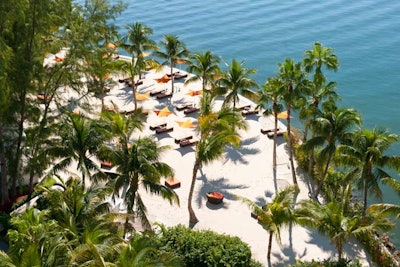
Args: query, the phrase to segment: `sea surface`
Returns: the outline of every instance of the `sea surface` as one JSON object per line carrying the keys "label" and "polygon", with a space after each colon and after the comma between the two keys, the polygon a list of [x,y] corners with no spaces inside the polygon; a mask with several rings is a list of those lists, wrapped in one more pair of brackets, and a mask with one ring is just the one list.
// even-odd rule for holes
{"label": "sea surface", "polygon": [[[260,84],[264,83],[267,77],[273,76],[278,70],[277,63],[282,62],[287,58],[292,58],[299,62],[303,57],[304,51],[311,49],[314,42],[321,42],[324,46],[333,48],[340,62],[340,69],[335,73],[331,72],[327,73],[329,80],[337,82],[337,92],[342,97],[341,106],[354,108],[362,114],[364,128],[378,127],[387,129],[391,132],[400,135],[400,0],[358,0],[354,1],[342,0],[319,1],[313,0],[242,0],[224,1],[218,0],[187,1],[183,0],[135,1],[128,1],[129,6],[115,21],[121,27],[120,33],[126,32],[125,25],[141,22],[154,29],[153,39],[158,42],[167,34],[177,35],[186,45],[189,50],[194,52],[210,50],[229,64],[233,58],[239,61],[244,61],[247,67],[257,69],[257,73],[254,77]],[[399,198],[390,188],[384,188],[384,201],[399,204]],[[400,233],[399,226],[391,237],[400,248]],[[395,145],[388,153],[400,155],[400,145]]]}

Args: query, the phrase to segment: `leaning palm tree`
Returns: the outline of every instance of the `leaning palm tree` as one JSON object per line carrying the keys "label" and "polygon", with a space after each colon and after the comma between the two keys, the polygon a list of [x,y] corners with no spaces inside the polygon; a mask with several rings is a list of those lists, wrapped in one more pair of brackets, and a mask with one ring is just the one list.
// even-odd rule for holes
{"label": "leaning palm tree", "polygon": [[189,59],[187,71],[195,75],[188,78],[184,83],[187,84],[200,80],[202,81],[202,90],[211,89],[208,88],[214,79],[215,75],[219,72],[219,66],[220,58],[214,55],[209,51],[202,53],[196,53],[190,56],[190,61]]}
{"label": "leaning palm tree", "polygon": [[316,189],[314,197],[317,198],[322,187],[338,145],[349,137],[355,127],[361,124],[361,119],[359,113],[352,109],[343,109],[337,108],[336,110],[324,112],[320,117],[315,119],[314,126],[315,136],[307,141],[303,146],[307,150],[318,147],[323,147],[318,156],[318,161],[321,165],[323,170],[318,181],[317,189]]}
{"label": "leaning palm tree", "polygon": [[358,187],[363,190],[363,213],[367,210],[368,192],[371,191],[379,200],[383,197],[379,185],[381,178],[392,177],[388,170],[391,169],[400,170],[400,156],[392,155],[386,155],[385,152],[400,139],[397,134],[391,134],[385,130],[379,129],[366,129],[356,132],[348,143],[340,147],[341,156],[340,157],[342,163],[348,165],[354,169],[350,172],[355,174],[356,176]]}
{"label": "leaning palm tree", "polygon": [[[277,140],[278,118],[278,113],[283,110],[283,105],[280,103],[282,99],[282,92],[284,89],[283,83],[276,77],[271,77],[267,79],[267,82],[262,86],[262,90],[259,93],[259,98],[257,102],[259,107],[265,108],[264,115],[268,115],[273,114],[274,118],[274,134],[273,157],[273,168],[276,169],[277,163],[277,157],[276,152]],[[272,107],[266,109],[266,104],[272,101]]]}
{"label": "leaning palm tree", "polygon": [[284,101],[286,106],[287,112],[287,127],[288,141],[289,159],[291,167],[293,183],[297,184],[296,174],[294,166],[292,137],[291,128],[291,115],[292,107],[294,106],[301,96],[301,90],[304,85],[305,79],[305,73],[302,71],[300,63],[295,63],[293,59],[287,59],[282,63],[278,64],[279,68],[278,77],[283,83],[286,88],[286,92],[284,94]]}
{"label": "leaning palm tree", "polygon": [[164,35],[164,40],[160,42],[162,49],[163,47],[164,51],[157,51],[156,55],[160,58],[167,60],[162,63],[164,65],[169,64],[170,66],[171,84],[171,92],[173,95],[174,89],[174,78],[173,69],[176,65],[179,60],[181,59],[185,59],[189,52],[186,48],[185,44],[181,41],[179,40],[178,36],[168,35]]}
{"label": "leaning palm tree", "polygon": [[261,225],[268,231],[269,235],[269,239],[267,257],[269,260],[271,256],[272,242],[274,234],[279,245],[281,245],[281,237],[280,233],[281,227],[291,224],[295,221],[295,217],[294,206],[295,196],[298,192],[298,188],[293,185],[285,188],[277,193],[271,201],[262,207],[260,207],[255,203],[245,198],[240,198],[250,206],[254,214],[256,214],[258,220]]}
{"label": "leaning palm tree", "polygon": [[77,163],[77,169],[81,172],[82,182],[82,186],[85,187],[86,182],[86,178],[91,178],[92,172],[100,172],[100,169],[93,159],[93,157],[97,152],[100,146],[105,140],[104,135],[98,132],[94,122],[83,116],[71,113],[69,113],[63,122],[60,123],[61,140],[60,144],[50,148],[48,151],[50,155],[57,158],[61,158],[61,160],[53,166],[53,171],[57,173],[62,170],[66,170],[75,160]]}
{"label": "leaning palm tree", "polygon": [[358,213],[352,212],[350,208],[352,191],[351,185],[350,184],[343,188],[340,197],[336,196],[336,199],[329,199],[327,203],[321,204],[315,201],[309,200],[305,200],[299,203],[299,207],[296,211],[296,218],[298,223],[302,225],[314,228],[320,233],[328,237],[338,251],[338,260],[342,259],[343,253],[343,247],[345,243],[353,237],[359,237],[365,234],[373,234],[380,230],[386,231],[392,228],[393,224],[386,218],[385,218],[378,213],[368,213],[364,216]]}
{"label": "leaning palm tree", "polygon": [[223,155],[226,148],[230,145],[239,146],[240,144],[240,137],[238,130],[247,128],[246,123],[242,115],[237,111],[223,106],[219,112],[213,112],[211,107],[212,103],[212,99],[210,94],[203,94],[200,111],[199,110],[198,128],[200,139],[196,144],[195,155],[195,160],[192,174],[192,178],[188,200],[188,208],[190,219],[190,223],[194,224],[198,222],[198,218],[196,216],[192,207],[192,201],[197,173],[203,164],[208,164],[215,160],[220,159]]}
{"label": "leaning palm tree", "polygon": [[233,108],[235,108],[236,104],[239,100],[239,96],[240,94],[251,99],[255,99],[256,93],[250,89],[259,87],[258,86],[256,81],[250,77],[257,72],[255,71],[257,70],[244,67],[244,62],[239,63],[237,60],[233,59],[228,69],[223,77],[219,81],[222,86],[227,90],[227,95],[225,96],[224,105],[226,105],[229,103],[233,103]]}

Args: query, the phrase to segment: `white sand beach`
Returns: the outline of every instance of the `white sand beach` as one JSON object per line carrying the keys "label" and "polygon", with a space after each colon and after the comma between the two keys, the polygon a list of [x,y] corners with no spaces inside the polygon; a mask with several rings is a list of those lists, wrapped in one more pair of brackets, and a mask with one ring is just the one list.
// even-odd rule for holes
{"label": "white sand beach", "polygon": [[[260,132],[262,128],[273,128],[273,118],[255,114],[245,116],[250,129],[242,132],[242,146],[238,149],[229,148],[224,159],[203,167],[198,174],[196,183],[193,207],[199,220],[193,229],[208,229],[238,237],[250,245],[253,257],[268,267],[267,256],[268,234],[256,220],[250,216],[252,211],[246,204],[234,199],[234,195],[245,197],[261,205],[272,198],[277,189],[292,183],[291,172],[284,137],[278,137],[278,164],[276,182],[273,177],[272,158],[273,140]],[[174,168],[176,177],[182,184],[179,188],[174,189],[180,198],[180,206],[171,206],[168,202],[156,196],[144,193],[144,200],[148,210],[148,216],[151,221],[161,223],[167,226],[173,226],[179,224],[189,226],[189,216],[187,208],[187,202],[194,161],[194,146],[181,147],[175,143],[175,138],[181,138],[188,135],[197,135],[192,128],[183,128],[178,125],[177,121],[184,121],[189,118],[195,123],[197,119],[197,112],[185,114],[174,107],[177,105],[187,103],[197,106],[200,96],[192,96],[188,95],[189,90],[201,90],[201,84],[197,83],[184,86],[184,79],[175,80],[175,92],[172,98],[157,99],[153,96],[137,103],[149,112],[144,130],[137,135],[152,135],[163,145],[168,145],[172,148],[162,155],[162,160]],[[284,266],[293,262],[297,259],[304,260],[332,258],[337,258],[336,250],[327,239],[312,230],[295,225],[290,228],[281,230],[282,240],[282,247],[274,240],[272,245],[271,266]],[[108,107],[115,103],[120,110],[131,111],[134,107],[131,88],[124,84],[117,81],[120,77],[114,77],[116,83],[106,95],[105,102]],[[142,84],[138,86],[138,93],[144,94],[157,89],[165,89],[170,90],[171,86],[170,82],[164,84],[154,81],[170,71],[166,68],[160,72],[146,72]],[[361,248],[355,244],[348,244],[346,248],[346,256],[362,259],[364,266],[370,266],[369,261]],[[309,186],[306,176],[297,167],[298,183],[301,190],[297,200],[308,198]],[[208,191],[217,191],[224,194],[224,199],[222,204],[215,205],[207,202],[206,195]],[[168,133],[156,134],[148,126],[165,123],[174,129]],[[154,110],[163,109],[167,105],[173,114],[163,117],[157,116]],[[242,97],[238,106],[250,105],[255,108],[254,103]],[[62,93],[67,98],[79,98],[67,91]],[[94,98],[91,105],[100,107],[100,99]],[[285,125],[280,121],[279,129],[285,129]],[[222,99],[216,103],[215,109],[222,103]],[[177,69],[175,71],[185,72]]]}

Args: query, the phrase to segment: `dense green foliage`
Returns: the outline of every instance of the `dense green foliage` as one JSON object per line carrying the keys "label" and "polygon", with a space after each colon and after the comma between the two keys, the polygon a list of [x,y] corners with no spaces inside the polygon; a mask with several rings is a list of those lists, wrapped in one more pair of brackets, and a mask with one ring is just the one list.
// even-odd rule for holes
{"label": "dense green foliage", "polygon": [[184,261],[188,267],[193,266],[201,267],[204,266],[244,266],[250,266],[251,258],[251,252],[249,246],[243,242],[238,238],[225,235],[221,235],[209,230],[196,231],[181,225],[169,228],[162,228],[162,235],[159,240],[162,250],[171,252],[175,252],[182,256]]}

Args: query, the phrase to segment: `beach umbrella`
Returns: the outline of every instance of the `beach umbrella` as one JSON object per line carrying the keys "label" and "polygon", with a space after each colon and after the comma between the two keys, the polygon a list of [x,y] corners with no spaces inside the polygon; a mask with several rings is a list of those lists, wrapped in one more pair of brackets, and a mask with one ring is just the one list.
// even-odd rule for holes
{"label": "beach umbrella", "polygon": [[185,128],[192,128],[197,126],[197,124],[192,122],[193,121],[189,118],[185,121],[176,121],[180,127]]}
{"label": "beach umbrella", "polygon": [[169,82],[171,79],[171,78],[167,76],[167,75],[166,73],[163,77],[159,78],[157,78],[155,79],[157,83],[163,83],[164,85],[164,90],[165,88],[165,84]]}
{"label": "beach umbrella", "polygon": [[169,110],[168,106],[165,106],[164,108],[160,110],[156,110],[154,111],[157,115],[159,117],[166,117],[172,114],[173,114],[173,112]]}
{"label": "beach umbrella", "polygon": [[196,91],[189,89],[188,93],[187,94],[187,95],[194,96],[200,95],[202,92],[202,90],[198,90]]}
{"label": "beach umbrella", "polygon": [[[283,112],[278,113],[278,116],[277,114],[278,119],[288,119],[288,112],[287,111],[283,111]],[[292,118],[292,116],[289,117]]]}
{"label": "beach umbrella", "polygon": [[136,93],[135,92],[135,97],[137,101],[143,101],[149,99],[149,94],[150,96],[149,92],[144,94]]}

